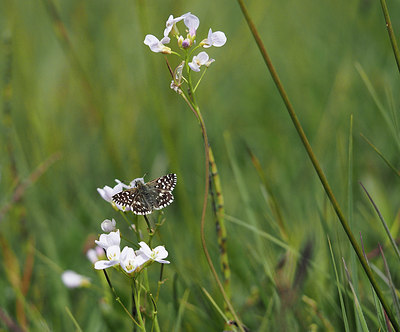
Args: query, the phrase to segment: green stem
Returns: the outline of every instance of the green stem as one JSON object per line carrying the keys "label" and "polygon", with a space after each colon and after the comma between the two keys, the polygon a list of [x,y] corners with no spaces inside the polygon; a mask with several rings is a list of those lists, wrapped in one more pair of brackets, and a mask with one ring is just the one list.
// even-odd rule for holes
{"label": "green stem", "polygon": [[247,10],[242,0],[238,0],[239,5],[249,27],[276,86],[283,100],[296,130],[302,142],[325,191],[342,225],[342,226],[356,253],[362,266],[366,273],[391,322],[396,331],[400,331],[400,326],[396,320],[374,277],[370,268],[354,236],[351,231],[350,227],[335,197],[324,173],[321,168],[294,110],[293,106],[292,106],[269,56],[255,26],[251,19]]}
{"label": "green stem", "polygon": [[131,319],[137,326],[141,327],[137,321],[134,318],[126,307],[122,302],[116,292],[113,286],[112,285],[107,273],[106,270],[103,270],[105,277],[110,288],[115,297],[115,299],[122,307],[127,314]]}
{"label": "green stem", "polygon": [[224,298],[225,302],[239,327],[240,331],[244,332],[241,321],[239,319],[229,299],[219,278],[215,268],[212,262],[211,257],[208,251],[205,238],[205,217],[207,205],[207,200],[209,192],[209,169],[210,165],[209,148],[208,138],[204,121],[200,111],[198,107],[193,107],[192,102],[188,100],[184,94],[180,94],[188,105],[197,118],[199,122],[203,136],[205,153],[205,187],[201,220],[201,239],[203,250],[205,255],[211,271]]}
{"label": "green stem", "polygon": [[136,279],[132,279],[132,292],[134,293],[136,310],[138,322],[139,322],[139,326],[142,331],[146,331],[145,325],[143,320],[142,317],[140,309],[140,297],[141,287],[136,287]]}
{"label": "green stem", "polygon": [[397,45],[396,38],[391,22],[387,6],[385,0],[380,0],[383,12],[385,19],[386,25],[388,32],[393,51],[397,65],[399,71],[400,73],[400,53]]}
{"label": "green stem", "polygon": [[[210,179],[211,183],[210,188],[212,199],[213,208],[216,220],[215,219],[216,226],[217,240],[219,248],[221,270],[223,275],[223,283],[225,292],[230,300],[231,298],[231,291],[230,287],[231,273],[227,249],[227,232],[225,222],[225,217],[224,200],[222,192],[222,188],[219,174],[211,146],[209,148],[209,154],[211,173]],[[229,313],[229,308],[225,302],[224,308],[226,316],[231,316]]]}

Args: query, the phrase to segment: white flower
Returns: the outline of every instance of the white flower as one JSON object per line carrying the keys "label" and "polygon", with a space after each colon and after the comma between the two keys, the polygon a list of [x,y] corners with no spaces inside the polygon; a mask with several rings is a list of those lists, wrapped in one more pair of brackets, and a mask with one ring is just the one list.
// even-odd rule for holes
{"label": "white flower", "polygon": [[106,186],[102,188],[97,188],[98,193],[100,194],[102,198],[108,202],[112,203],[112,196],[121,191],[122,191],[125,185],[121,182],[119,180],[115,180],[118,181],[118,184],[112,188],[108,186]]}
{"label": "white flower", "polygon": [[217,31],[213,33],[211,28],[210,27],[207,39],[205,39],[199,44],[205,48],[208,48],[212,46],[219,47],[223,46],[226,43],[227,39],[224,33],[220,31]]}
{"label": "white flower", "polygon": [[120,192],[124,189],[130,189],[131,187],[121,182],[120,180],[116,179],[117,185],[112,188],[108,186],[106,186],[102,188],[97,188],[97,190],[103,199],[110,203],[114,206],[123,211],[129,211],[131,207],[127,206],[122,206],[112,201],[112,196]]}
{"label": "white flower", "polygon": [[109,233],[110,232],[115,231],[116,227],[116,221],[114,219],[110,220],[109,219],[105,219],[101,224],[101,229],[105,232]]}
{"label": "white flower", "polygon": [[120,262],[120,250],[119,243],[118,245],[114,245],[110,246],[106,249],[106,255],[108,259],[109,260],[101,260],[96,262],[94,266],[96,270],[105,269],[112,266],[118,265]]}
{"label": "white flower", "polygon": [[63,282],[66,287],[71,288],[86,287],[90,285],[90,279],[75,272],[70,270],[67,270],[62,273],[61,277]]}
{"label": "white flower", "polygon": [[[164,31],[164,37],[167,37],[173,28],[175,30],[176,26],[176,23],[184,19],[184,15],[181,16],[176,18],[173,18],[173,14],[172,16],[171,14],[166,22],[166,27]],[[174,31],[174,34],[176,34],[179,32],[175,31]]]}
{"label": "white flower", "polygon": [[189,12],[183,15],[184,19],[184,23],[189,30],[189,34],[192,38],[196,35],[196,31],[200,23],[198,18],[194,15]]}
{"label": "white flower", "polygon": [[94,248],[89,249],[86,253],[86,256],[89,260],[91,262],[94,264],[97,261],[101,259],[99,258],[104,256],[104,251],[101,247],[97,246]]}
{"label": "white flower", "polygon": [[208,67],[211,63],[215,61],[214,59],[210,59],[207,53],[203,51],[204,52],[200,52],[198,55],[193,57],[192,62],[191,62],[188,64],[191,69],[196,72],[199,72],[202,65],[206,65]]}
{"label": "white flower", "polygon": [[168,253],[164,246],[158,246],[152,250],[151,251],[150,247],[143,241],[139,243],[140,247],[140,249],[135,253],[141,256],[145,259],[155,261],[161,263],[169,264],[171,262],[164,260],[168,255]]}
{"label": "white flower", "polygon": [[145,257],[141,255],[136,255],[135,251],[131,248],[126,246],[122,251],[120,257],[120,264],[123,269],[124,270],[129,274],[135,272],[142,265],[147,261],[146,257]]}
{"label": "white flower", "polygon": [[95,240],[95,243],[102,248],[106,250],[111,246],[120,246],[120,233],[118,229],[116,232],[111,232],[108,234],[101,234],[99,238],[99,240]]}
{"label": "white flower", "polygon": [[150,50],[157,53],[171,54],[171,49],[168,47],[164,45],[167,44],[170,42],[170,38],[166,36],[161,39],[161,41],[157,39],[154,35],[149,34],[145,36],[144,44],[149,46]]}

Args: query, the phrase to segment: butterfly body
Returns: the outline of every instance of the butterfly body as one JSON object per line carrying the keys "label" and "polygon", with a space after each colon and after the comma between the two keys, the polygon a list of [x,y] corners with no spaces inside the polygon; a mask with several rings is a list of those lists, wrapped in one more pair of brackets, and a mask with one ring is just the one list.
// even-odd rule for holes
{"label": "butterfly body", "polygon": [[176,186],[177,178],[176,174],[172,173],[146,183],[142,180],[136,181],[133,188],[122,191],[113,196],[112,199],[115,203],[125,207],[129,207],[135,214],[142,215],[150,214],[155,210],[159,210],[167,206],[173,202],[174,198],[172,192]]}

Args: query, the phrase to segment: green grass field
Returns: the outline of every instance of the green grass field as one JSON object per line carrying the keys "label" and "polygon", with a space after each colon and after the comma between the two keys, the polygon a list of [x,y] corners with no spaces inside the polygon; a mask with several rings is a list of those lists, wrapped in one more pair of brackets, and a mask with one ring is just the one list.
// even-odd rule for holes
{"label": "green grass field", "polygon": [[[102,271],[96,271],[85,254],[102,232],[100,225],[104,219],[116,218],[118,228],[130,241],[137,241],[121,215],[99,196],[95,189],[115,185],[114,178],[126,183],[145,174],[146,182],[171,172],[178,176],[174,203],[162,211],[163,222],[151,244],[166,246],[171,264],[165,266],[156,315],[160,331],[228,331],[223,313],[233,320],[208,264],[201,244],[201,226],[206,174],[204,144],[198,120],[181,97],[170,89],[171,77],[164,59],[174,68],[180,63],[175,56],[152,53],[143,41],[147,33],[161,37],[169,14],[178,16],[190,11],[199,18],[198,39],[206,38],[209,28],[226,33],[227,44],[206,50],[215,61],[207,71],[195,93],[202,114],[219,173],[224,201],[227,255],[229,259],[231,303],[241,322],[252,331],[392,331],[370,282],[316,174],[236,1],[104,1],[4,0],[0,2],[0,110],[0,331],[134,331],[134,324],[110,291]],[[364,248],[377,283],[395,318],[400,323],[398,291],[400,280],[399,259],[381,221],[363,189],[361,183],[371,196],[395,241],[400,238],[399,191],[400,144],[399,129],[400,77],[379,1],[250,1],[245,2],[250,14],[358,245]],[[208,249],[221,281],[220,255],[211,198],[209,194],[204,230]],[[106,270],[121,301],[131,310],[132,300],[130,281],[116,270]],[[73,270],[92,279],[89,288],[67,289],[60,278],[64,270]],[[392,0],[388,4],[394,31],[400,34],[400,3]],[[161,266],[153,265],[145,272],[151,291],[155,294]],[[127,218],[146,231],[144,217],[126,213]],[[142,298],[145,315],[154,309],[148,297]],[[153,225],[159,215],[158,211],[149,216]],[[151,332],[151,319],[147,317],[146,330]],[[378,249],[381,244],[388,268]],[[192,73],[196,82],[202,73]]]}

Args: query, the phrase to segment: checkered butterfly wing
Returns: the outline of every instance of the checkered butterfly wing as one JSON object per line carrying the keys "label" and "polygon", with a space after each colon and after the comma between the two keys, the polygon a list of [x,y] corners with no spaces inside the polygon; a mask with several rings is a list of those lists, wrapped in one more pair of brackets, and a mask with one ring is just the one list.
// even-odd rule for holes
{"label": "checkered butterfly wing", "polygon": [[174,198],[172,192],[175,187],[177,182],[177,178],[176,174],[171,173],[171,174],[166,175],[157,179],[153,180],[146,184],[153,193],[154,191],[154,202],[153,209],[159,210],[169,205],[173,202]]}
{"label": "checkered butterfly wing", "polygon": [[169,174],[144,184],[140,183],[134,188],[128,189],[114,195],[112,199],[115,203],[124,207],[129,207],[135,214],[142,215],[150,214],[154,209],[159,210],[167,206],[173,202],[174,198],[171,191],[175,188],[177,180],[176,174]]}
{"label": "checkered butterfly wing", "polygon": [[130,208],[136,214],[141,214],[139,215],[148,214],[152,211],[148,209],[147,205],[143,199],[142,195],[139,188],[132,188],[120,192],[112,196],[112,199],[116,204],[126,208]]}

